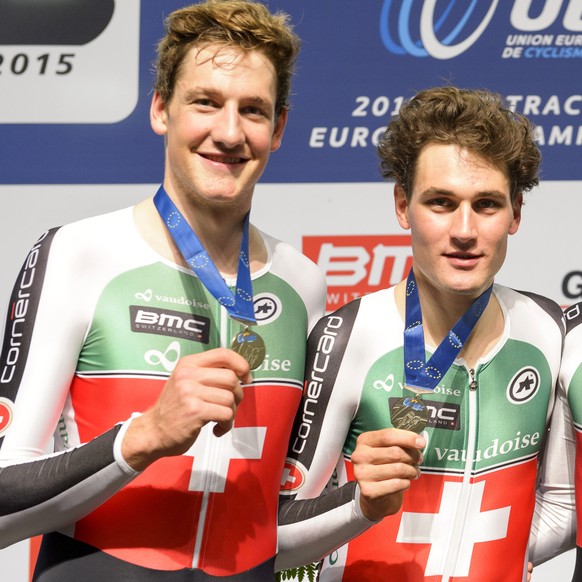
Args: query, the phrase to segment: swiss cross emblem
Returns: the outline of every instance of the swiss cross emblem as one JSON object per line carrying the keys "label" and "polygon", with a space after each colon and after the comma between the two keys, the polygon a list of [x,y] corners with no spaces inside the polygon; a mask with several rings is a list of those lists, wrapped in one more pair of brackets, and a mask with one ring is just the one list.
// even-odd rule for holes
{"label": "swiss cross emblem", "polygon": [[305,469],[302,464],[290,459],[287,459],[284,465],[282,476],[280,494],[295,494],[301,487],[304,483],[305,479]]}
{"label": "swiss cross emblem", "polygon": [[214,437],[208,424],[201,432],[194,444],[185,455],[194,457],[189,487],[190,491],[221,493],[224,492],[230,461],[234,459],[261,459],[267,428],[263,427],[245,427],[233,428],[220,438]]}
{"label": "swiss cross emblem", "polygon": [[[431,544],[431,548],[424,575],[433,576],[445,574],[446,555],[451,538],[458,539],[458,551],[453,572],[448,573],[455,577],[467,577],[469,573],[473,551],[475,544],[506,538],[511,507],[507,507],[481,512],[485,481],[469,484],[449,482],[445,483],[438,513],[423,513],[403,512],[396,542],[403,543]],[[455,536],[454,528],[460,511],[464,512],[463,536]]]}
{"label": "swiss cross emblem", "polygon": [[6,431],[11,423],[13,415],[12,409],[13,403],[5,398],[0,398],[0,435],[3,435]]}

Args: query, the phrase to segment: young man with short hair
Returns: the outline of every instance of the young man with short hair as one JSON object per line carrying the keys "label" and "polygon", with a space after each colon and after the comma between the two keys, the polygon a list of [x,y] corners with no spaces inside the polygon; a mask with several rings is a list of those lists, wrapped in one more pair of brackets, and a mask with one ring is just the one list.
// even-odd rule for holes
{"label": "young man with short hair", "polygon": [[[287,118],[290,78],[300,43],[284,14],[272,14],[260,2],[210,0],[175,11],[167,19],[167,33],[158,48],[157,80],[151,106],[151,128],[165,140],[165,175],[156,195],[131,208],[54,229],[42,235],[28,257],[14,289],[0,366],[2,403],[12,416],[0,447],[0,541],[4,545],[45,532],[34,579],[38,582],[75,581],[195,582],[215,579],[251,582],[274,579],[278,492],[289,434],[301,394],[307,331],[324,311],[324,281],[316,266],[294,249],[248,224],[253,192],[272,152],[280,146]],[[54,433],[54,454],[44,455]],[[269,363],[275,360],[284,363],[274,370]]]}

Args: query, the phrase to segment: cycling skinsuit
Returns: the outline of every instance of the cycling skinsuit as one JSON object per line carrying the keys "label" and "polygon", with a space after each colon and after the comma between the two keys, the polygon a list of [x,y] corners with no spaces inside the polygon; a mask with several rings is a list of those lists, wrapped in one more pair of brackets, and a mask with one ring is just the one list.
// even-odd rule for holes
{"label": "cycling skinsuit", "polygon": [[[356,300],[318,322],[309,339],[304,395],[291,436],[280,515],[278,570],[318,559],[335,547],[323,562],[320,580],[396,580],[441,582],[455,580],[521,582],[527,558],[527,544],[534,503],[538,459],[554,399],[554,387],[557,380],[564,329],[561,309],[550,300],[495,285],[493,292],[504,314],[504,332],[494,348],[470,370],[462,358],[457,359],[432,394],[424,396],[430,419],[423,434],[427,442],[421,475],[404,495],[402,511],[373,526],[361,513],[350,459],[359,433],[390,427],[390,407],[396,400],[413,394],[403,387],[403,323],[396,304],[393,287]],[[360,531],[365,531],[346,545],[340,545]],[[318,497],[331,478],[325,494]]]}
{"label": "cycling skinsuit", "polygon": [[576,552],[576,563],[573,581],[582,582],[582,324],[582,301],[564,310],[567,329],[561,366],[555,407],[552,417],[550,434],[545,452],[535,516],[532,533],[532,559],[535,564],[543,562],[573,547],[575,540]]}
{"label": "cycling skinsuit", "polygon": [[228,580],[272,580],[276,540],[278,493],[289,434],[302,391],[307,330],[322,316],[325,297],[324,280],[315,265],[290,246],[261,233],[268,251],[267,265],[253,276],[254,307],[268,355],[245,390],[232,431],[216,439],[208,425],[187,454],[159,460],[138,476],[120,455],[121,439],[132,415],[152,406],[180,357],[227,345],[242,326],[233,322],[192,273],[160,257],[139,237],[130,208],[47,231],[30,251],[16,283],[9,306],[0,367],[1,466],[0,473],[0,541],[4,546],[38,533],[58,531],[45,536],[37,570],[38,580],[116,580],[195,581],[223,575]]}

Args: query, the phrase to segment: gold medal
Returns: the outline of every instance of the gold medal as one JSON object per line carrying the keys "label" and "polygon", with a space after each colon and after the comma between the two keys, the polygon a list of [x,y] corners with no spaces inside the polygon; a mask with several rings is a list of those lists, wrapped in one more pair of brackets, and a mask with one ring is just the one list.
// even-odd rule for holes
{"label": "gold medal", "polygon": [[428,411],[426,406],[419,395],[414,396],[410,396],[398,399],[390,406],[390,414],[392,423],[395,428],[412,431],[412,432],[421,433],[428,423]]}
{"label": "gold medal", "polygon": [[233,338],[231,345],[231,349],[238,353],[246,359],[250,366],[251,370],[257,369],[262,363],[266,355],[266,350],[264,342],[260,335],[253,330],[246,327]]}

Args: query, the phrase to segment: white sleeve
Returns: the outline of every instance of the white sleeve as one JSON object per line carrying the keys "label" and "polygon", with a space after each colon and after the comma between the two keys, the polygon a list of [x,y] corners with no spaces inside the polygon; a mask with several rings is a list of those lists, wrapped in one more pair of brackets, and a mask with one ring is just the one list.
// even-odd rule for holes
{"label": "white sleeve", "polygon": [[69,388],[94,304],[90,294],[96,295],[100,289],[88,275],[94,264],[83,247],[67,233],[78,231],[82,226],[51,230],[40,237],[27,257],[11,296],[0,359],[0,416],[9,418],[0,429],[0,548],[31,536],[61,528],[74,522],[94,509],[138,475],[115,454],[126,428],[115,426],[90,442],[81,445],[73,425],[67,432],[67,447],[52,438],[69,396]]}
{"label": "white sleeve", "polygon": [[[359,502],[359,491],[355,481],[347,482],[342,448],[359,400],[362,380],[355,372],[359,352],[355,356],[347,349],[359,306],[356,300],[333,314],[320,320],[310,335],[307,346],[306,369],[306,389],[299,407],[290,441],[286,465],[295,471],[292,488],[281,495],[280,502],[276,570],[289,569],[318,560],[375,524],[362,515]],[[338,488],[326,486],[333,474]],[[348,368],[349,373],[341,374],[342,367]],[[329,336],[329,329],[333,329],[333,336]]]}
{"label": "white sleeve", "polygon": [[530,539],[530,561],[538,565],[575,546],[576,522],[574,488],[575,460],[575,437],[572,417],[565,392],[560,385],[557,394],[556,401],[552,415],[548,440],[545,450],[541,469],[540,480],[536,495],[536,504]]}

